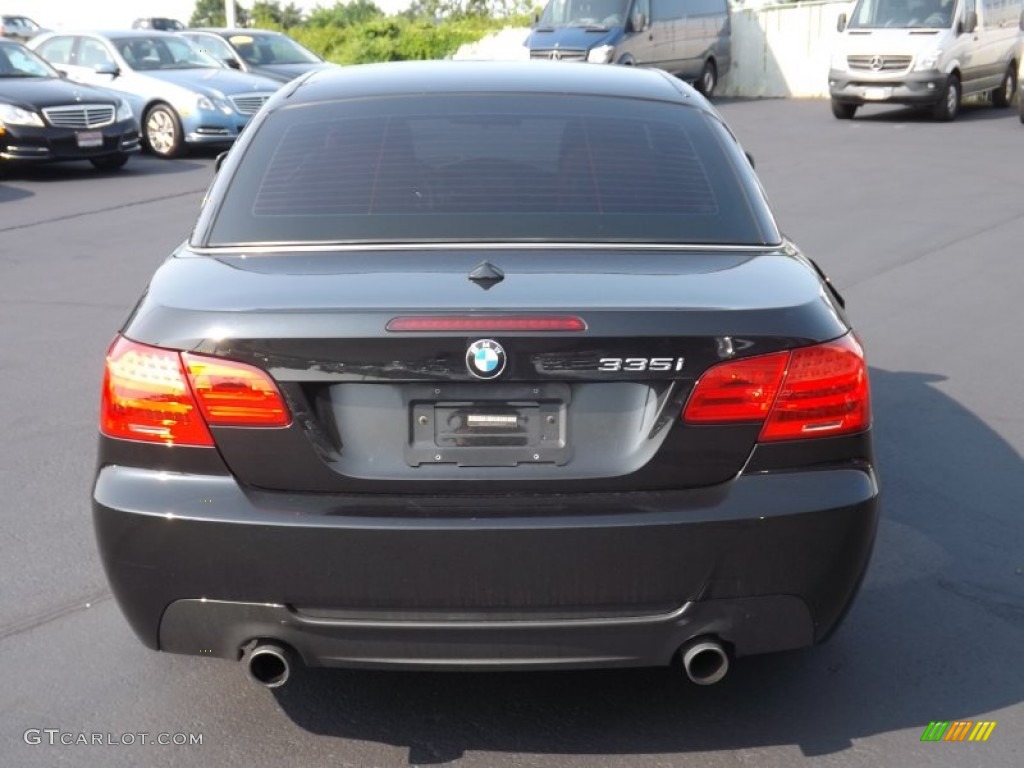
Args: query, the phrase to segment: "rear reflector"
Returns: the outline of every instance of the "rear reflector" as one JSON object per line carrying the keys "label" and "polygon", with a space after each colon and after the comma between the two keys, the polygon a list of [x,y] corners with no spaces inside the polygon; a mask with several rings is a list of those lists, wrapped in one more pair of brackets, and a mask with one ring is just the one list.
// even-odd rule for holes
{"label": "rear reflector", "polygon": [[533,331],[548,332],[567,331],[574,332],[585,331],[587,326],[581,318],[573,316],[539,316],[527,315],[505,316],[483,316],[462,315],[458,316],[410,316],[393,318],[387,323],[386,330],[394,332],[442,332],[446,331],[463,332],[500,332]]}
{"label": "rear reflector", "polygon": [[285,427],[290,423],[290,415],[275,384],[265,372],[246,364],[139,344],[118,336],[108,351],[101,403],[100,428],[102,433],[110,437],[176,445],[211,446],[215,444],[207,425],[222,426]]}
{"label": "rear reflector", "polygon": [[865,430],[870,425],[870,403],[868,375],[862,348],[851,333],[837,340],[795,350],[722,363],[711,367],[698,381],[683,413],[685,422],[698,424],[729,423],[764,423],[758,441],[765,442],[849,434]]}

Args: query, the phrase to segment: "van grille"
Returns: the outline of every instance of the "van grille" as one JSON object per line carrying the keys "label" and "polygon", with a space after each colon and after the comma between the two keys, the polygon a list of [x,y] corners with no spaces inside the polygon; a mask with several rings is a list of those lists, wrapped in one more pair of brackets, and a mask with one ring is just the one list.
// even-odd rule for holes
{"label": "van grille", "polygon": [[530,51],[530,58],[535,60],[539,59],[569,61],[585,61],[587,54],[586,50],[576,49],[536,49]]}
{"label": "van grille", "polygon": [[901,72],[907,70],[911,65],[912,57],[905,55],[852,55],[847,57],[848,66],[850,70],[855,70],[881,72]]}
{"label": "van grille", "polygon": [[100,127],[113,123],[115,115],[115,107],[108,105],[71,105],[46,108],[42,110],[48,122],[54,127],[71,128],[79,129]]}

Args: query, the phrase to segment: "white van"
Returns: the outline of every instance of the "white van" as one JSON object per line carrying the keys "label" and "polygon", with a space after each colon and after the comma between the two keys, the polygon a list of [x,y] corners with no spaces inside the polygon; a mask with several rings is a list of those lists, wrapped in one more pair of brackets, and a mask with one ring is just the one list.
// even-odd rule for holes
{"label": "white van", "polygon": [[852,119],[860,106],[872,103],[889,103],[928,106],[938,120],[953,120],[959,112],[962,96],[990,92],[994,106],[1007,107],[1015,94],[1017,81],[1017,35],[1023,0],[858,0],[848,22],[845,13],[839,17],[838,36],[828,76],[833,114],[840,119]]}

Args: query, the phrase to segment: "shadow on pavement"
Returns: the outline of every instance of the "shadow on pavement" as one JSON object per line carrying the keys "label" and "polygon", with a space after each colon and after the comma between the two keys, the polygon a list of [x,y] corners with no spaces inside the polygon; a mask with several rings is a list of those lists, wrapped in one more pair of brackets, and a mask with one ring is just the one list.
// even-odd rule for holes
{"label": "shadow on pavement", "polygon": [[[885,105],[871,105],[858,110],[854,122],[911,123],[933,123],[940,126],[947,124],[934,120],[930,108],[920,108]],[[960,113],[956,118],[956,122],[965,122],[1009,119],[1018,120],[1019,114],[1015,104],[1012,108],[995,108],[989,101],[967,101],[962,104]]]}
{"label": "shadow on pavement", "polygon": [[916,742],[930,720],[983,719],[985,714],[1018,703],[1024,695],[1024,667],[1018,662],[1024,638],[1024,517],[1020,513],[1024,487],[1024,463],[1019,453],[988,425],[941,391],[942,376],[872,369],[877,447],[883,493],[883,519],[872,565],[857,602],[834,638],[816,650],[740,659],[724,682],[708,689],[690,685],[678,669],[546,673],[409,673],[321,670],[310,672],[274,694],[281,709],[300,727],[314,733],[408,747],[410,764],[435,764],[456,760],[467,751],[589,755],[614,755],[710,752],[794,744],[807,756],[849,750],[854,740],[881,733],[907,731],[895,737]]}
{"label": "shadow on pavement", "polygon": [[35,192],[0,182],[0,203],[11,202],[33,196]]}
{"label": "shadow on pavement", "polygon": [[209,154],[205,152],[188,155],[182,158],[168,160],[160,159],[144,154],[136,154],[129,159],[126,165],[119,169],[111,171],[102,171],[95,168],[87,161],[59,162],[34,165],[16,165],[5,169],[5,180],[36,182],[64,182],[87,181],[102,178],[157,176],[182,173],[208,167],[212,170],[211,160],[217,153]]}

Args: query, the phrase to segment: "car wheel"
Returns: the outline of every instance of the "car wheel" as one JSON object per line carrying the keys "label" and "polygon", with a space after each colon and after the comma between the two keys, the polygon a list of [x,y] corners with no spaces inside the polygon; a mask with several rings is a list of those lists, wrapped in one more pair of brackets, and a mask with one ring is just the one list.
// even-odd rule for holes
{"label": "car wheel", "polygon": [[848,120],[854,117],[859,105],[832,100],[831,105],[833,115],[838,119]]}
{"label": "car wheel", "polygon": [[143,133],[148,148],[155,154],[161,157],[168,158],[177,156],[182,153],[184,146],[181,123],[175,111],[166,105],[156,105],[147,112],[144,120]]}
{"label": "car wheel", "polygon": [[119,169],[125,165],[129,158],[128,154],[114,154],[90,159],[91,164],[97,169],[106,171]]}
{"label": "car wheel", "polygon": [[960,79],[954,74],[947,79],[940,98],[933,108],[933,116],[936,120],[943,121],[953,121],[960,111],[961,93]]}
{"label": "car wheel", "polygon": [[717,85],[717,69],[713,60],[708,59],[705,63],[696,85],[698,91],[707,98],[711,98]]}
{"label": "car wheel", "polygon": [[1016,65],[1012,62],[1008,68],[1001,84],[993,93],[993,105],[998,108],[1005,108],[1010,106],[1017,87],[1017,80]]}

